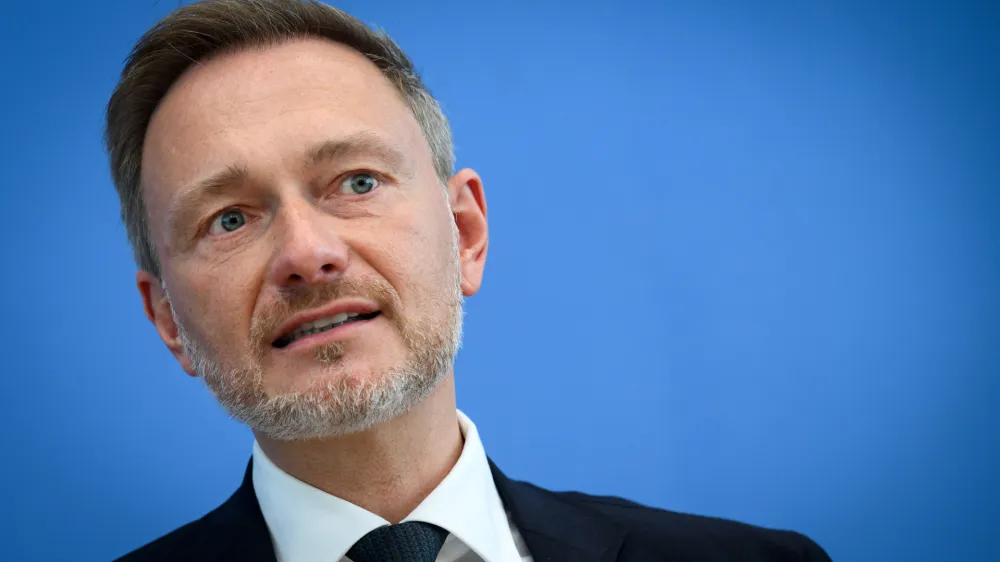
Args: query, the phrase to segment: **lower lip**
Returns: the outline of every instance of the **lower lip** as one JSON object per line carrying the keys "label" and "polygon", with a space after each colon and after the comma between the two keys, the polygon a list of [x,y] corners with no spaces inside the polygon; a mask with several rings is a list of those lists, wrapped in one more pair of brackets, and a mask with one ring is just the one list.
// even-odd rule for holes
{"label": "lower lip", "polygon": [[356,331],[365,329],[368,326],[382,317],[380,314],[374,318],[363,320],[359,320],[341,325],[335,328],[303,337],[296,340],[283,348],[273,348],[281,352],[287,351],[303,350],[344,339],[353,335]]}

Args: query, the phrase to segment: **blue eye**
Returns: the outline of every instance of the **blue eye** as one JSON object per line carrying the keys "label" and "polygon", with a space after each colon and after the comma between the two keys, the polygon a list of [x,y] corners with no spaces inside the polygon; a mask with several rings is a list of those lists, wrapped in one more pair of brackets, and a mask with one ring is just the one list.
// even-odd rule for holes
{"label": "blue eye", "polygon": [[357,173],[349,176],[343,181],[340,187],[341,191],[349,194],[360,195],[368,193],[377,187],[379,183],[372,175],[365,173]]}
{"label": "blue eye", "polygon": [[213,220],[210,226],[210,234],[221,234],[227,232],[232,232],[237,230],[246,224],[246,217],[240,210],[230,210],[222,213]]}

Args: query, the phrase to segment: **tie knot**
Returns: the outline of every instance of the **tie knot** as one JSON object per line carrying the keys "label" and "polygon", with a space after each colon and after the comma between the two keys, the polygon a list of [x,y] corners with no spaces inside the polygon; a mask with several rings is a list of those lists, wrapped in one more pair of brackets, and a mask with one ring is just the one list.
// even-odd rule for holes
{"label": "tie knot", "polygon": [[395,525],[382,526],[373,530],[364,536],[348,551],[347,556],[354,562],[434,562],[449,532],[435,525],[422,522],[406,522]]}

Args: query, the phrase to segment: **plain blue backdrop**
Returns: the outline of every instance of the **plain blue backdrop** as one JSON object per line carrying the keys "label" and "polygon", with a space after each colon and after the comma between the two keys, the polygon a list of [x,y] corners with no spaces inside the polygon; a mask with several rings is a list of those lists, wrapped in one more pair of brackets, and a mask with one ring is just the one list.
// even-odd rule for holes
{"label": "plain blue backdrop", "polygon": [[[489,203],[491,242],[484,289],[467,303],[466,339],[456,369],[460,405],[478,424],[490,454],[509,475],[549,487],[625,496],[651,505],[803,531],[839,561],[1000,561],[1000,179],[1000,9],[975,2],[793,2],[585,1],[572,3],[345,1],[337,5],[387,30],[412,56],[453,122],[459,164],[481,171]],[[108,561],[220,504],[238,484],[252,445],[250,432],[225,416],[199,382],[183,375],[142,315],[132,264],[100,140],[104,106],[134,39],[176,5],[175,0],[4,2],[0,9],[0,130],[4,207],[0,314],[3,345],[0,486],[0,559],[21,561]]]}

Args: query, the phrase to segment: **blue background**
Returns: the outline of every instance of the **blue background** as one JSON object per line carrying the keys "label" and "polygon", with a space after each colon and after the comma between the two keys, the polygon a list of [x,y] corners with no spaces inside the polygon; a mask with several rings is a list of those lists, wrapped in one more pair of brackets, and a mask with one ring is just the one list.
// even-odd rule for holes
{"label": "blue background", "polygon": [[[475,167],[485,179],[492,237],[484,291],[467,302],[467,337],[457,365],[459,404],[478,423],[490,454],[507,473],[548,487],[626,496],[649,504],[803,531],[840,561],[1000,561],[1000,417],[995,406],[1000,398],[1000,10],[983,2],[574,2],[423,2],[351,0],[337,5],[388,30],[413,57],[453,122],[459,165]],[[143,316],[126,241],[100,140],[104,106],[132,42],[176,2],[7,2],[0,11],[3,220],[1,428],[0,551],[4,560],[108,560],[214,508],[237,486],[250,451],[251,435],[218,409],[199,381],[183,376]]]}

